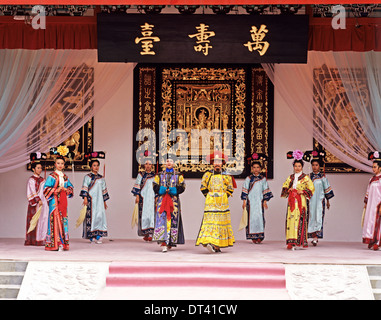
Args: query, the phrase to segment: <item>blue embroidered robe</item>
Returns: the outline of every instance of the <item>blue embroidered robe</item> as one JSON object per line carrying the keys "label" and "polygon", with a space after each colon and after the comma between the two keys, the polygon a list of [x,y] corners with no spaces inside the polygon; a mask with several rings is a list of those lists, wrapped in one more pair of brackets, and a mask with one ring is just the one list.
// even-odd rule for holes
{"label": "blue embroidered robe", "polygon": [[311,238],[316,237],[323,238],[323,227],[325,211],[325,200],[328,200],[335,196],[329,182],[325,175],[321,173],[316,174],[312,172],[310,173],[310,177],[314,184],[315,190],[314,194],[309,201],[308,210],[308,237]]}
{"label": "blue embroidered robe", "polygon": [[248,224],[246,228],[246,238],[249,239],[254,240],[258,239],[263,240],[264,238],[265,220],[264,213],[263,201],[269,201],[273,196],[273,195],[269,188],[266,178],[261,175],[257,176],[253,175],[253,174],[246,178],[242,188],[241,199],[243,200],[247,200],[246,204],[247,208],[248,216]]}
{"label": "blue embroidered robe", "polygon": [[97,236],[102,237],[107,237],[107,225],[106,212],[104,204],[105,201],[109,200],[109,195],[107,189],[105,180],[102,175],[98,174],[90,173],[84,176],[82,187],[80,194],[82,198],[87,198],[88,202],[86,215],[85,219],[83,223],[83,232],[82,237],[86,239],[96,238]]}

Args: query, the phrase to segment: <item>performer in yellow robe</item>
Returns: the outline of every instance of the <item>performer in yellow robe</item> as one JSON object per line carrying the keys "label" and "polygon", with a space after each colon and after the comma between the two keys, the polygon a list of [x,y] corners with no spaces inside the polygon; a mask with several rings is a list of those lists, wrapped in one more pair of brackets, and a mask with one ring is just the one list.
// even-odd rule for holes
{"label": "performer in yellow robe", "polygon": [[233,245],[235,241],[231,225],[231,221],[228,198],[231,196],[234,190],[232,177],[222,172],[222,166],[225,161],[224,155],[216,152],[210,156],[210,160],[213,164],[214,170],[204,174],[201,185],[201,192],[206,196],[203,219],[196,243],[196,247],[201,244],[211,252],[221,252],[220,248],[228,247]]}
{"label": "performer in yellow robe", "polygon": [[286,223],[286,237],[287,249],[291,250],[297,247],[308,247],[307,237],[308,227],[307,206],[307,202],[312,196],[315,190],[313,183],[309,176],[303,173],[303,167],[304,163],[301,155],[300,157],[296,155],[296,157],[293,163],[294,170],[294,174],[289,176],[283,185],[281,197],[288,198],[288,203]]}

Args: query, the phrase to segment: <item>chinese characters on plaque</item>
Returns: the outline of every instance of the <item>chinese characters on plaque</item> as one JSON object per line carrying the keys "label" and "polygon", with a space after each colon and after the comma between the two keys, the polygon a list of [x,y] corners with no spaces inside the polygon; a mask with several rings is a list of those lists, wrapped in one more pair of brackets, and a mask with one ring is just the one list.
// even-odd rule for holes
{"label": "chinese characters on plaque", "polygon": [[98,13],[97,18],[98,50],[98,62],[175,63],[188,64],[192,63],[223,64],[296,63],[307,63],[309,20],[309,15],[259,15],[255,17],[245,14],[223,15],[196,15],[162,14],[153,15],[141,14],[133,14],[123,15]]}
{"label": "chinese characters on plaque", "polygon": [[[247,43],[243,44],[250,52],[257,51],[261,56],[265,55],[270,45],[269,41],[263,41],[269,31],[266,25],[262,24],[259,29],[255,26],[251,26],[250,34],[251,36],[252,42],[248,41]],[[216,37],[216,32],[209,30],[210,26],[200,22],[200,25],[195,27],[197,33],[188,35],[189,38],[196,38],[196,44],[193,49],[197,52],[201,52],[207,57],[209,53],[209,49],[212,49],[211,40],[208,38]],[[138,37],[135,38],[135,44],[141,45],[142,50],[139,55],[153,55],[157,54],[153,50],[154,42],[160,42],[160,38],[157,36],[153,36],[153,31],[154,25],[150,24],[146,22],[144,25],[140,26],[143,37],[140,38]]]}
{"label": "chinese characters on plaque", "polygon": [[268,49],[270,44],[266,41],[263,41],[265,37],[268,32],[267,26],[262,24],[259,30],[256,26],[252,26],[252,29],[250,30],[251,36],[253,42],[248,41],[244,46],[248,47],[249,52],[257,51],[262,56],[266,53]]}
{"label": "chinese characters on plaque", "polygon": [[189,35],[189,38],[194,38],[195,36],[197,40],[196,42],[197,46],[194,46],[194,50],[197,52],[201,52],[206,56],[207,56],[209,52],[209,48],[213,48],[211,47],[209,38],[215,36],[215,32],[213,31],[208,31],[209,26],[202,23],[201,22],[200,26],[196,27],[198,33]]}
{"label": "chinese characters on plaque", "polygon": [[155,52],[151,50],[153,47],[153,42],[159,42],[160,38],[156,36],[151,36],[153,35],[153,31],[154,25],[151,25],[146,22],[144,25],[140,26],[141,28],[141,34],[144,36],[140,38],[136,37],[135,42],[137,44],[141,43],[142,51],[139,53],[142,55],[155,55]]}

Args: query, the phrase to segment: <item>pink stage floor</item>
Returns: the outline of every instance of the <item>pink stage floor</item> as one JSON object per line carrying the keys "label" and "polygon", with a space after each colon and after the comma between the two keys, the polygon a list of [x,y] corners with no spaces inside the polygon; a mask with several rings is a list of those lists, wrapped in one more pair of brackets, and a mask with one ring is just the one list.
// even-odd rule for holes
{"label": "pink stage floor", "polygon": [[[157,243],[147,243],[140,239],[120,240],[104,240],[104,244],[90,244],[87,240],[77,239],[70,240],[70,251],[51,252],[45,251],[43,247],[23,246],[23,239],[0,239],[0,260],[16,260],[29,262],[28,271],[24,279],[19,299],[82,299],[88,297],[89,287],[94,281],[96,275],[99,279],[99,292],[92,299],[113,300],[161,300],[163,296],[156,293],[160,290],[166,298],[174,300],[187,300],[196,298],[202,300],[214,299],[245,300],[278,299],[282,300],[311,298],[312,299],[373,299],[372,291],[366,270],[368,265],[381,265],[381,251],[370,251],[363,243],[335,242],[320,241],[318,246],[292,251],[287,250],[284,241],[266,241],[259,245],[246,241],[239,241],[231,248],[222,249],[222,253],[212,254],[202,247],[196,247],[191,239],[184,244],[163,254]],[[61,277],[59,281],[47,281],[54,278]]]}
{"label": "pink stage floor", "polygon": [[204,248],[200,246],[196,247],[193,240],[187,240],[185,245],[181,245],[164,254],[156,243],[147,243],[140,239],[120,240],[115,239],[111,241],[104,238],[104,244],[90,244],[87,240],[77,239],[70,240],[70,251],[48,252],[42,247],[23,246],[23,239],[0,239],[0,260],[45,261],[93,261],[106,262],[129,261],[157,261],[199,262],[260,263],[309,264],[335,264],[358,265],[381,265],[381,251],[373,251],[366,248],[368,247],[360,242],[332,242],[320,241],[318,246],[292,251],[287,250],[283,241],[266,241],[259,245],[246,241],[237,241],[233,247],[224,249],[218,254],[211,254]]}

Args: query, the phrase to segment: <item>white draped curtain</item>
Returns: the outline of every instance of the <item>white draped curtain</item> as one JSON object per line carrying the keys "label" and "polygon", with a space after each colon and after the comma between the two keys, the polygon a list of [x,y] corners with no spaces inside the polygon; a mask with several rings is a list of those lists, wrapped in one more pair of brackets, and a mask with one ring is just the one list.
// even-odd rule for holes
{"label": "white draped curtain", "polygon": [[[133,73],[134,63],[97,63],[97,50],[26,50],[18,49],[14,50],[2,49],[0,53],[0,173],[5,172],[24,165],[28,163],[30,152],[48,152],[51,147],[55,147],[73,134],[95,115],[107,102],[124,82]],[[75,103],[70,99],[61,99],[71,93]],[[48,115],[55,123],[46,121]],[[94,76],[85,77],[82,75],[90,73]]]}
{"label": "white draped curtain", "polygon": [[381,98],[380,94],[381,82],[381,52],[323,52],[309,51],[307,64],[262,64],[273,83],[275,88],[306,129],[310,131],[314,138],[333,155],[342,161],[365,172],[372,172],[371,163],[368,159],[368,153],[377,150],[381,150]]}

